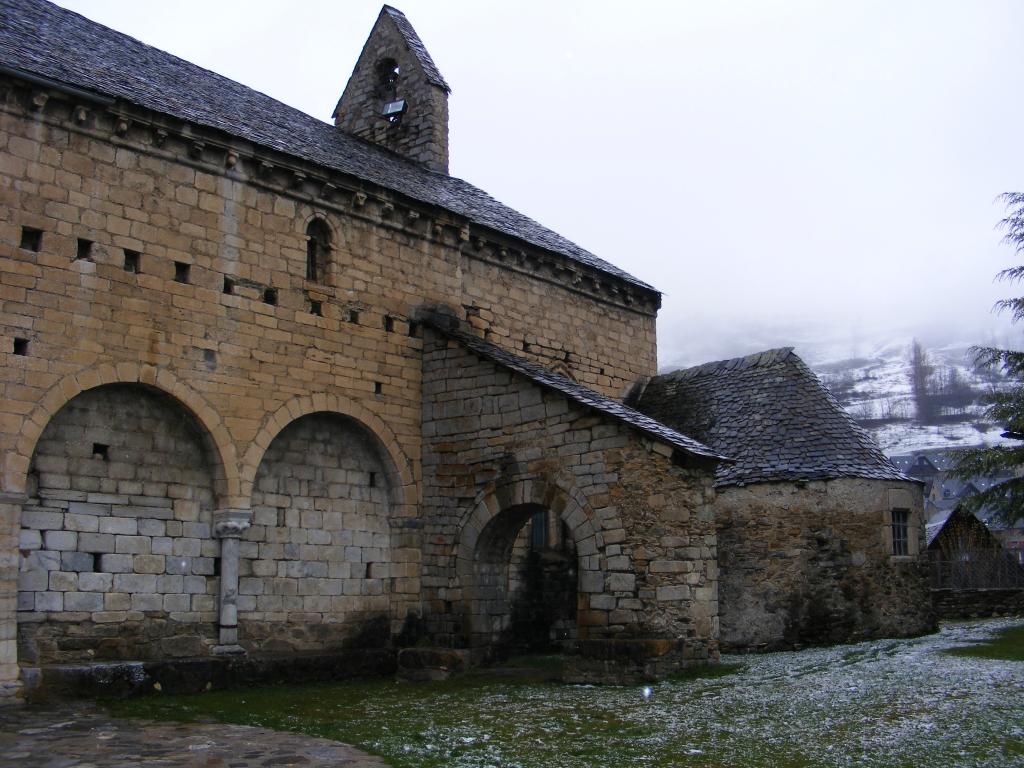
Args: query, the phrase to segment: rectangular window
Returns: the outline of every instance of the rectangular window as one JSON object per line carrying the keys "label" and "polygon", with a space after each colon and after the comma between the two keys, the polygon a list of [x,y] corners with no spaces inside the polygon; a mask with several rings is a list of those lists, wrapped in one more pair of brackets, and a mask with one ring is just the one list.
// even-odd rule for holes
{"label": "rectangular window", "polygon": [[20,248],[31,251],[36,252],[40,251],[41,246],[42,232],[41,230],[29,227],[23,227],[21,237]]}
{"label": "rectangular window", "polygon": [[123,249],[124,259],[123,267],[125,271],[138,274],[140,270],[140,253],[129,249]]}
{"label": "rectangular window", "polygon": [[77,260],[91,260],[92,256],[93,242],[83,238],[78,238],[76,256]]}
{"label": "rectangular window", "polygon": [[908,525],[909,511],[896,509],[891,511],[892,554],[896,556],[904,556],[909,555]]}

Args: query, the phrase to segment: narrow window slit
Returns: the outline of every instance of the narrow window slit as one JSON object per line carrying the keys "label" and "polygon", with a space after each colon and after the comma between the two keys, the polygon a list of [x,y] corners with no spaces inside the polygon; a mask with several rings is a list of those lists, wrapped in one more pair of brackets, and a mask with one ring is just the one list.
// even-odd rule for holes
{"label": "narrow window slit", "polygon": [[188,263],[175,261],[175,270],[174,281],[180,283],[186,284],[190,282],[190,266]]}
{"label": "narrow window slit", "polygon": [[107,444],[97,443],[93,443],[92,448],[92,454],[93,458],[98,458],[104,461],[109,460],[109,447]]}
{"label": "narrow window slit", "polygon": [[376,487],[376,472],[371,471],[369,474],[368,485],[372,488]]}
{"label": "narrow window slit", "polygon": [[278,301],[278,293],[276,289],[267,287],[263,293],[263,302],[272,306],[276,306]]}
{"label": "narrow window slit", "polygon": [[319,300],[310,299],[310,314],[315,316],[322,317],[323,315],[322,306],[322,302]]}
{"label": "narrow window slit", "polygon": [[328,226],[324,220],[316,218],[311,221],[307,227],[306,279],[312,281],[322,281],[325,274],[328,256],[330,249],[331,234]]}
{"label": "narrow window slit", "polygon": [[382,383],[380,382],[374,382],[374,393],[377,394],[382,394]]}
{"label": "narrow window slit", "polygon": [[28,356],[29,341],[24,338],[15,338],[13,341],[13,354],[20,356]]}
{"label": "narrow window slit", "polygon": [[416,338],[420,336],[420,330],[419,323],[410,320],[408,327],[408,336]]}
{"label": "narrow window slit", "polygon": [[348,322],[355,324],[359,324],[360,314],[357,310],[349,310],[348,315]]}
{"label": "narrow window slit", "polygon": [[235,288],[235,281],[228,277],[223,277],[223,293],[227,295],[233,295]]}
{"label": "narrow window slit", "polygon": [[385,314],[383,322],[384,330],[387,332],[394,332],[394,318]]}

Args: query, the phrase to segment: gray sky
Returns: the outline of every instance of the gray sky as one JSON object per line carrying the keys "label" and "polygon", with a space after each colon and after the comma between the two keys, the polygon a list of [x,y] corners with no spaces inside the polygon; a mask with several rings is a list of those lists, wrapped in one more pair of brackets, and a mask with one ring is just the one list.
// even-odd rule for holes
{"label": "gray sky", "polygon": [[[1008,327],[988,313],[993,301],[1011,290],[991,277],[1014,258],[993,227],[1003,211],[993,198],[1005,190],[1024,190],[1024,154],[1019,145],[1024,116],[1020,77],[1024,69],[1024,2],[1016,0],[646,2],[438,0],[398,0],[451,86],[451,171],[665,292],[659,327],[661,364],[690,363],[791,343],[825,339],[854,354],[860,340],[905,334],[974,342]],[[62,5],[268,94],[327,121],[381,6],[376,0],[322,2],[61,0]]]}

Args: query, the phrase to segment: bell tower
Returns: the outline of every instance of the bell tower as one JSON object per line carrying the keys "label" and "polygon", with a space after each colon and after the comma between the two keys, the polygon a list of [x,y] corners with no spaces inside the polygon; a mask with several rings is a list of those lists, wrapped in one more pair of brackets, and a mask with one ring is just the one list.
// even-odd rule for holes
{"label": "bell tower", "polygon": [[401,11],[385,5],[379,15],[334,112],[335,124],[339,129],[382,146],[439,172],[448,173],[448,96],[450,90],[413,27]]}

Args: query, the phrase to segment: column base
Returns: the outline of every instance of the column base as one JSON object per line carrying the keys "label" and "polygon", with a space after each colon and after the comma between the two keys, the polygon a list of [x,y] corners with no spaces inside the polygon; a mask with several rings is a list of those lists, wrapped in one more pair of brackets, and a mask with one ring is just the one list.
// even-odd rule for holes
{"label": "column base", "polygon": [[237,644],[225,644],[212,647],[212,655],[223,656],[243,656],[247,655],[247,651],[241,646]]}

